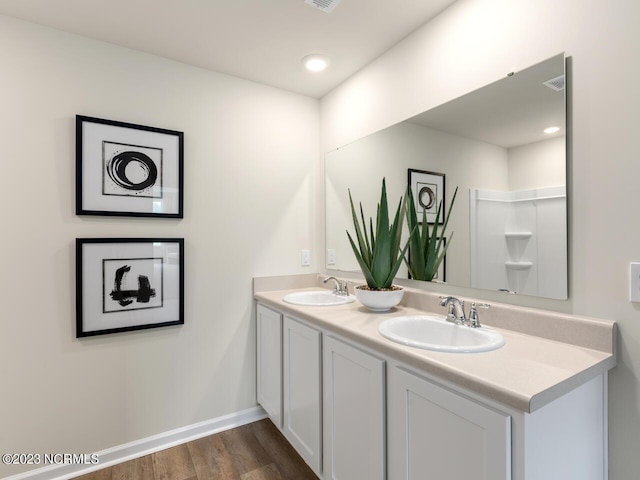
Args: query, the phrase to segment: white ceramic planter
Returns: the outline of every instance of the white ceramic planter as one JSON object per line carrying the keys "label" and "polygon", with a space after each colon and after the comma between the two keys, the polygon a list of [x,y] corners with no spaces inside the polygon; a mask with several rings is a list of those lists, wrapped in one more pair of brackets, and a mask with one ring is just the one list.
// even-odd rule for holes
{"label": "white ceramic planter", "polygon": [[403,297],[404,291],[401,287],[395,287],[398,289],[390,290],[372,290],[362,289],[361,286],[356,286],[354,290],[356,298],[359,301],[370,310],[376,312],[384,312],[399,304]]}

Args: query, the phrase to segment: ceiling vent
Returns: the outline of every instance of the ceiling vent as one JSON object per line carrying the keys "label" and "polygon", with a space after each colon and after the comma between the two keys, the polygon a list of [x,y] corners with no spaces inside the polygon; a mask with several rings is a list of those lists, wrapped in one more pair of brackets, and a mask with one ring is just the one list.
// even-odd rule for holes
{"label": "ceiling vent", "polygon": [[305,0],[305,3],[325,12],[326,13],[331,13],[335,7],[339,4],[341,0]]}
{"label": "ceiling vent", "polygon": [[551,79],[544,82],[542,83],[546,86],[550,88],[555,91],[560,91],[564,90],[565,86],[565,78],[564,74],[559,76]]}

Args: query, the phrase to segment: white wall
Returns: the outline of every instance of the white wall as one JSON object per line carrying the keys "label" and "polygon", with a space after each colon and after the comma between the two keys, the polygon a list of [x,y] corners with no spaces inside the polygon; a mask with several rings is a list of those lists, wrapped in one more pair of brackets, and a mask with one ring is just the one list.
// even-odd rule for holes
{"label": "white wall", "polygon": [[550,139],[508,149],[509,163],[509,191],[523,190],[562,185],[566,185],[566,143],[564,135]]}
{"label": "white wall", "polygon": [[[610,377],[610,480],[628,480],[637,476],[640,439],[640,305],[628,303],[628,262],[640,260],[640,228],[633,213],[640,201],[637,131],[640,120],[640,63],[640,2],[633,0],[564,0],[461,0],[321,100],[321,145],[324,152],[390,125],[484,85],[506,74],[543,60],[563,51],[572,58],[572,101],[573,137],[571,145],[569,192],[570,228],[570,300],[566,302],[524,298],[513,299],[521,303],[616,320],[619,325],[619,364]],[[483,292],[449,288],[449,291],[480,295],[489,299],[509,300],[508,296],[491,296]]]}
{"label": "white wall", "polygon": [[[2,206],[0,248],[3,256],[0,292],[2,333],[0,337],[0,452],[88,453],[255,406],[255,340],[252,316],[251,276],[315,271],[299,266],[300,248],[314,248],[319,125],[319,106],[316,100],[0,16],[0,113],[2,184],[0,199]],[[85,115],[185,131],[185,212],[183,221],[74,216],[75,114]],[[75,237],[119,237],[177,236],[186,238],[185,325],[75,340]],[[0,477],[20,472],[22,468],[0,465]]]}

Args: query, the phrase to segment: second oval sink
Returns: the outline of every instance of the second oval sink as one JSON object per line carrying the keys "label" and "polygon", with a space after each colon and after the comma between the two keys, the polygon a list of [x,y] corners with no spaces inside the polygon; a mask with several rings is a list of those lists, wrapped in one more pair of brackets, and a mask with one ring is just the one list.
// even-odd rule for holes
{"label": "second oval sink", "polygon": [[500,333],[485,327],[473,328],[462,325],[457,325],[446,321],[444,317],[435,315],[416,315],[391,318],[382,322],[378,328],[379,333],[386,338],[400,344],[425,349],[444,352],[461,353],[467,353],[491,351],[502,347],[505,343],[504,337]]}
{"label": "second oval sink", "polygon": [[292,304],[308,306],[329,306],[347,304],[355,301],[355,297],[351,296],[336,295],[330,291],[312,291],[296,292],[288,294],[283,297],[283,301]]}

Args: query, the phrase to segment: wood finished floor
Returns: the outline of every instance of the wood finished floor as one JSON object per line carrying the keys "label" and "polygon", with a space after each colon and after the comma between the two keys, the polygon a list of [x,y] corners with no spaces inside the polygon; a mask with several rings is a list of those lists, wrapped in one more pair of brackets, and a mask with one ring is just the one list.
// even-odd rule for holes
{"label": "wood finished floor", "polygon": [[76,480],[264,480],[318,480],[315,475],[272,423],[266,419],[183,444],[120,464],[77,477]]}

